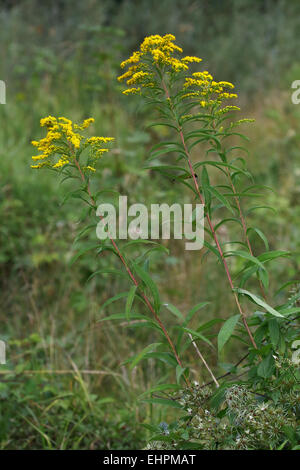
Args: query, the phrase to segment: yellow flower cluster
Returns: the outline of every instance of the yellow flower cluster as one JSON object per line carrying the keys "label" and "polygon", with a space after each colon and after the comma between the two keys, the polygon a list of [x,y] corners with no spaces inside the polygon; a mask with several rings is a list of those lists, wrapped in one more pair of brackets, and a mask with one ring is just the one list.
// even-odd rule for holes
{"label": "yellow flower cluster", "polygon": [[103,153],[109,150],[102,146],[115,139],[108,137],[93,137],[87,138],[75,130],[81,131],[85,130],[94,122],[93,118],[86,119],[79,125],[64,117],[57,117],[49,116],[40,120],[41,127],[46,127],[47,131],[47,136],[37,141],[32,141],[32,145],[37,148],[40,153],[31,158],[38,163],[31,165],[31,168],[38,169],[45,167],[50,167],[54,169],[61,168],[75,160],[83,150],[89,147],[89,151],[88,164],[83,169],[95,171],[93,164]]}
{"label": "yellow flower cluster", "polygon": [[200,97],[200,104],[202,107],[206,107],[215,103],[220,103],[226,99],[237,98],[237,94],[233,93],[229,93],[226,89],[233,89],[234,87],[233,83],[222,81],[218,82],[214,81],[212,76],[208,71],[198,72],[193,73],[191,77],[186,77],[183,87],[185,89],[190,89],[186,94],[182,95],[182,98],[193,98]]}
{"label": "yellow flower cluster", "polygon": [[186,56],[180,60],[182,60],[182,62],[187,62],[189,63],[196,62],[198,63],[202,61],[203,60],[199,58],[194,56]]}
{"label": "yellow flower cluster", "polygon": [[[121,63],[121,68],[129,67],[127,71],[122,75],[117,78],[120,82],[125,80],[128,86],[139,84],[143,87],[151,87],[155,86],[155,74],[153,70],[153,66],[157,69],[169,72],[176,72],[187,71],[189,68],[188,63],[196,62],[200,62],[201,58],[189,56],[181,58],[177,56],[183,52],[181,47],[177,46],[174,42],[176,38],[171,34],[166,34],[165,36],[153,35],[145,38],[140,47],[139,51],[135,51],[130,58]],[[126,94],[135,94],[141,92],[141,87],[135,87],[127,89],[122,93]]]}
{"label": "yellow flower cluster", "polygon": [[74,124],[74,128],[76,129],[83,130],[87,129],[93,122],[94,124],[94,118],[89,118],[85,120],[84,120],[82,124],[80,125]]}
{"label": "yellow flower cluster", "polygon": [[91,152],[93,156],[94,159],[102,156],[102,154],[108,152],[108,148],[103,148],[103,144],[105,144],[113,141],[115,139],[111,137],[91,137],[86,140],[86,144],[91,146]]}
{"label": "yellow flower cluster", "polygon": [[134,52],[128,59],[121,63],[121,68],[129,67],[124,74],[118,77],[119,82],[126,81],[129,88],[122,92],[127,95],[132,94],[139,94],[147,87],[156,87],[156,89],[166,88],[166,82],[168,85],[168,80],[162,80],[165,74],[170,75],[173,79],[175,74],[178,74],[178,79],[183,79],[182,91],[180,99],[196,99],[202,108],[208,108],[215,105],[220,109],[220,105],[226,100],[233,98],[237,98],[237,94],[230,92],[235,87],[232,83],[224,81],[217,82],[208,71],[196,72],[189,75],[189,65],[192,63],[199,63],[202,59],[195,56],[190,56],[180,57],[183,51],[182,48],[175,44],[175,36],[171,34],[166,34],[165,36],[153,35],[145,38],[140,46],[139,50]]}

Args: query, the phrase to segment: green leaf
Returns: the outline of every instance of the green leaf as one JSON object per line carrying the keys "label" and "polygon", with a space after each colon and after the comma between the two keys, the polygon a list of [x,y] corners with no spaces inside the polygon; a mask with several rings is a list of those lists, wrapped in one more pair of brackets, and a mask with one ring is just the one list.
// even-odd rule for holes
{"label": "green leaf", "polygon": [[[101,320],[97,320],[97,323],[105,321],[118,320],[124,320],[128,321],[128,318],[126,314],[122,313],[116,313],[100,319]],[[149,321],[149,319],[147,316],[140,314],[132,314],[131,316],[131,320],[133,319],[138,320],[142,320]]]}
{"label": "green leaf", "polygon": [[226,257],[237,256],[248,260],[253,263],[257,265],[262,269],[265,270],[265,268],[263,264],[259,261],[259,259],[253,256],[248,252],[240,250],[236,250],[236,251],[227,252],[223,255]]}
{"label": "green leaf", "polygon": [[151,352],[146,355],[146,358],[152,358],[157,359],[166,364],[167,364],[173,368],[176,368],[177,364],[178,364],[176,359],[172,353],[166,352]]}
{"label": "green leaf", "polygon": [[273,251],[269,251],[258,256],[258,259],[263,262],[269,261],[280,257],[287,257],[291,256],[291,252],[286,251],[282,250],[277,250]]}
{"label": "green leaf", "polygon": [[240,220],[236,218],[224,218],[226,219],[222,219],[219,223],[217,223],[214,228],[216,232],[220,226],[225,223],[232,221],[238,223],[242,228],[242,224]]}
{"label": "green leaf", "polygon": [[235,327],[240,317],[240,315],[239,314],[231,317],[227,319],[221,328],[218,335],[218,352],[220,353],[223,348],[233,333]]}
{"label": "green leaf", "polygon": [[205,240],[204,241],[204,245],[206,248],[217,256],[220,262],[222,262],[222,259],[218,250],[218,249]]}
{"label": "green leaf", "polygon": [[84,248],[80,250],[71,258],[70,263],[71,266],[83,255],[88,252],[94,249],[98,249],[101,245],[99,241],[97,244],[90,244]]}
{"label": "green leaf", "polygon": [[246,216],[247,215],[251,212],[258,209],[265,209],[270,210],[275,214],[276,214],[276,210],[272,207],[270,206],[254,206],[247,210],[249,211],[246,212]]}
{"label": "green leaf", "polygon": [[197,312],[201,309],[208,305],[211,302],[205,301],[197,304],[193,307],[192,308],[187,314],[184,324],[185,327],[194,315]]}
{"label": "green leaf", "polygon": [[257,372],[258,376],[259,376],[265,379],[271,377],[274,371],[275,366],[275,362],[273,357],[272,354],[269,354],[268,356],[264,358],[260,364],[258,365]]}
{"label": "green leaf", "polygon": [[131,364],[130,366],[130,370],[132,370],[149,352],[153,352],[157,347],[162,345],[162,343],[152,343],[146,347],[138,354],[131,359],[130,360]]}
{"label": "green leaf", "polygon": [[246,268],[244,267],[242,271],[243,273],[240,283],[240,287],[243,287],[248,279],[254,274],[257,273],[258,269],[256,265],[255,265],[248,268]]}
{"label": "green leaf", "polygon": [[211,202],[210,191],[209,192],[210,185],[209,178],[207,170],[205,166],[203,166],[203,169],[201,175],[201,181],[202,189],[204,194],[205,200],[205,204],[207,207],[208,212],[210,212],[210,206]]}
{"label": "green leaf", "polygon": [[189,369],[185,368],[182,367],[178,364],[176,368],[176,379],[178,386],[180,383],[180,381],[181,379],[188,370]]}
{"label": "green leaf", "polygon": [[263,232],[259,229],[254,227],[249,227],[247,230],[247,235],[248,233],[248,232],[252,230],[253,231],[257,233],[260,238],[261,238],[265,245],[267,251],[268,249],[269,251],[269,244],[267,239]]}
{"label": "green leaf", "polygon": [[298,307],[292,308],[290,307],[286,308],[278,307],[278,311],[285,316],[287,316],[296,314],[300,313],[300,308]]}
{"label": "green leaf", "polygon": [[224,172],[226,171],[222,170],[222,167],[226,167],[232,169],[233,169],[244,174],[245,176],[249,176],[249,173],[239,168],[226,163],[209,161],[200,161],[202,162],[198,162],[194,165],[194,169],[197,169],[199,166],[206,165],[214,166],[218,168]]}
{"label": "green leaf", "polygon": [[120,299],[128,296],[128,292],[122,292],[110,298],[106,301],[104,303],[101,307],[103,310],[109,305],[114,302]]}
{"label": "green leaf", "polygon": [[[203,302],[196,304],[187,314],[186,319],[185,317],[184,321],[181,326],[183,327],[187,326],[195,314],[196,313],[201,309],[210,303],[208,302]],[[182,339],[184,332],[184,330],[181,330],[178,335],[177,342],[177,349],[179,352]]]}
{"label": "green leaf", "polygon": [[208,344],[213,347],[213,345],[207,338],[197,331],[184,327],[176,327],[183,330],[192,335],[194,341],[195,338],[200,339]]}
{"label": "green leaf", "polygon": [[259,280],[263,283],[264,288],[267,290],[269,286],[269,276],[267,270],[263,270],[259,269],[257,272],[257,276]]}
{"label": "green leaf", "polygon": [[287,287],[294,284],[299,284],[300,282],[300,280],[291,280],[293,281],[288,281],[286,282],[276,291],[275,296],[276,296],[283,290]]}
{"label": "green leaf", "polygon": [[166,122],[157,122],[152,124],[146,127],[149,128],[157,126],[164,126],[172,128],[176,130],[177,132],[178,130],[178,128],[177,127]]}
{"label": "green leaf", "polygon": [[75,238],[74,241],[74,245],[77,242],[92,229],[94,229],[97,225],[97,223],[92,223],[94,224],[90,224],[82,229]]}
{"label": "green leaf", "polygon": [[154,253],[158,252],[162,252],[167,254],[168,255],[169,255],[169,251],[166,247],[162,245],[156,244],[156,246],[154,246],[146,250],[139,256],[135,259],[135,263],[139,264],[140,265],[144,259],[148,262],[150,258]]}
{"label": "green leaf", "polygon": [[136,292],[137,288],[137,286],[135,285],[130,288],[126,302],[125,309],[125,313],[127,317],[128,321],[130,319],[130,315],[132,306]]}
{"label": "green leaf", "polygon": [[153,297],[154,304],[154,308],[157,313],[159,312],[160,306],[161,305],[160,300],[159,293],[156,285],[147,272],[138,265],[135,263],[133,263],[134,268],[138,275],[144,283],[149,289]]}
{"label": "green leaf", "polygon": [[209,192],[219,200],[230,212],[234,214],[234,212],[232,208],[226,198],[218,191],[214,187],[210,186],[208,188]]}
{"label": "green leaf", "polygon": [[182,175],[189,178],[190,174],[185,168],[174,165],[148,165],[144,166],[145,169],[156,170],[164,171],[167,170],[179,171],[183,172],[180,174]]}
{"label": "green leaf", "polygon": [[197,329],[198,332],[207,330],[208,329],[209,329],[216,324],[221,323],[223,323],[223,320],[218,318],[216,318],[211,320],[207,322],[206,322],[203,324],[198,328]]}
{"label": "green leaf", "polygon": [[271,341],[274,348],[275,349],[276,349],[279,341],[280,335],[280,330],[278,322],[276,319],[270,319],[268,323],[268,327]]}
{"label": "green leaf", "polygon": [[184,151],[182,148],[174,147],[175,146],[167,148],[159,150],[158,150],[155,152],[151,153],[151,155],[148,161],[155,159],[163,155],[170,153],[179,153],[184,155],[185,156],[186,156]]}
{"label": "green leaf", "polygon": [[277,317],[283,318],[283,315],[282,315],[277,311],[266,303],[266,302],[256,295],[248,291],[243,289],[237,288],[238,289],[234,289],[240,294],[243,294],[251,298],[254,303],[262,307],[269,313]]}
{"label": "green leaf", "polygon": [[86,282],[90,281],[92,278],[99,274],[113,274],[127,279],[128,277],[128,276],[125,272],[115,269],[100,269],[93,273],[89,276]]}
{"label": "green leaf", "polygon": [[163,384],[155,386],[144,392],[140,395],[139,394],[138,399],[140,399],[152,393],[157,392],[168,390],[179,390],[180,388],[181,387],[177,384]]}
{"label": "green leaf", "polygon": [[177,307],[169,303],[164,303],[166,304],[163,304],[166,308],[178,318],[182,320],[184,320],[185,319],[183,315]]}

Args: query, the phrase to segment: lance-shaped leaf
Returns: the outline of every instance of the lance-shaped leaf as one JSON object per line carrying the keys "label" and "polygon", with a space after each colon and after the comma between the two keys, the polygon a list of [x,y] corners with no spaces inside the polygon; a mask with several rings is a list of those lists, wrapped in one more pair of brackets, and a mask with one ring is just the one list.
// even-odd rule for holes
{"label": "lance-shaped leaf", "polygon": [[234,211],[230,205],[225,196],[222,194],[215,188],[211,186],[208,187],[209,192],[219,200],[230,212],[234,214]]}
{"label": "lance-shaped leaf", "polygon": [[129,291],[128,296],[126,302],[125,309],[125,313],[129,321],[130,317],[131,310],[136,292],[137,288],[136,284],[135,286],[134,284]]}
{"label": "lance-shaped leaf", "polygon": [[[130,365],[130,369],[132,370],[147,354],[148,353],[153,351],[159,346],[163,344],[161,343],[152,343],[146,347],[138,354],[137,355],[130,359],[131,364]],[[130,361],[125,361],[128,362]]]}
{"label": "lance-shaped leaf", "polygon": [[232,335],[236,325],[240,317],[240,315],[239,314],[231,317],[227,319],[221,328],[218,335],[218,352],[220,353],[223,348]]}
{"label": "lance-shaped leaf", "polygon": [[277,317],[283,318],[283,315],[282,315],[272,307],[266,303],[266,302],[256,295],[244,289],[236,288],[234,290],[241,294],[248,296],[255,304],[260,306],[264,308],[268,313]]}
{"label": "lance-shaped leaf", "polygon": [[145,270],[135,263],[133,265],[135,270],[148,289],[149,289],[152,295],[154,303],[154,308],[156,312],[159,312],[160,306],[161,305],[160,300],[159,293],[156,285],[149,275]]}

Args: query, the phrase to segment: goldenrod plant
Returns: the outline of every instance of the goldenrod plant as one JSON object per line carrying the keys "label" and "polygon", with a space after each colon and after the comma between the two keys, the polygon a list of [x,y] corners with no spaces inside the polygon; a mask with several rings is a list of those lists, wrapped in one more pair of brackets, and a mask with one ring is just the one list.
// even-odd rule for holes
{"label": "goldenrod plant", "polygon": [[[86,119],[79,125],[64,117],[57,117],[49,116],[40,120],[41,127],[47,127],[47,136],[37,141],[32,141],[32,145],[37,148],[40,154],[31,158],[36,162],[30,168],[37,169],[49,168],[59,173],[64,181],[73,178],[79,180],[79,186],[71,193],[77,195],[92,209],[95,218],[101,194],[100,189],[96,194],[92,193],[90,182],[90,174],[96,171],[97,162],[108,150],[107,145],[115,139],[111,137],[86,137],[83,132],[94,122],[93,118]],[[158,329],[167,342],[180,369],[184,372],[180,358],[164,324],[159,316],[160,301],[157,287],[143,267],[132,260],[128,260],[124,252],[120,249],[112,236],[108,233],[110,244],[108,247],[106,241],[100,241],[97,245],[97,253],[99,254],[106,250],[110,250],[118,257],[124,268],[129,280],[133,284],[128,294],[125,314],[113,316],[109,319],[129,319],[132,305],[136,295],[145,304],[156,323],[151,323],[148,318],[141,315],[134,316],[140,320],[146,320],[150,327]],[[155,344],[145,350],[144,355],[159,344]],[[132,359],[135,365],[144,356]],[[106,270],[99,270],[93,275],[103,274]],[[113,274],[125,274],[122,272],[107,270]],[[150,291],[152,299],[146,294],[145,289]],[[184,376],[187,384],[189,384],[188,378]],[[103,220],[103,216],[99,215],[100,220]],[[121,297],[117,295],[116,300]]]}
{"label": "goldenrod plant", "polygon": [[[234,119],[233,113],[240,110],[228,101],[237,98],[232,82],[216,81],[207,70],[193,71],[194,64],[202,63],[199,57],[184,56],[182,48],[176,44],[174,34],[147,36],[139,47],[129,58],[121,63],[121,68],[128,68],[118,79],[129,86],[122,93],[141,95],[149,108],[155,108],[160,120],[152,125],[169,128],[171,137],[153,147],[146,167],[182,184],[191,190],[193,198],[205,205],[205,216],[207,224],[205,246],[223,267],[230,291],[235,300],[236,312],[228,312],[226,320],[218,333],[218,347],[219,355],[231,337],[248,344],[248,353],[234,365],[230,366],[225,378],[237,372],[237,367],[242,364],[249,376],[245,383],[257,399],[262,398],[274,415],[278,414],[279,422],[266,424],[271,430],[269,446],[284,445],[284,435],[291,439],[289,445],[294,445],[300,439],[297,433],[299,406],[299,371],[294,363],[290,363],[292,400],[286,400],[282,410],[277,403],[285,401],[280,384],[285,383],[275,366],[276,361],[291,359],[291,344],[299,334],[298,316],[300,311],[298,305],[299,291],[280,305],[274,304],[274,294],[269,288],[271,271],[268,266],[280,258],[290,257],[292,253],[282,250],[271,250],[266,235],[257,227],[247,224],[243,201],[261,196],[256,192],[270,189],[255,184],[246,164],[247,149],[238,140],[248,141],[236,128],[252,119]],[[202,332],[206,325],[201,325],[195,330],[187,329],[185,323],[183,329],[188,334],[202,361],[212,376],[212,382],[218,389],[209,395],[217,409],[215,425],[222,437],[214,435],[209,427],[199,435],[194,445],[206,448],[205,439],[208,435],[213,436],[207,447],[260,448],[266,447],[266,439],[257,440],[246,439],[248,434],[260,432],[258,425],[251,430],[243,428],[244,435],[230,431],[231,441],[224,437],[231,408],[225,399],[230,382],[225,380],[220,384],[194,342],[204,340]],[[175,427],[177,434],[162,432],[161,441],[183,446],[190,442],[192,426],[191,419],[200,416],[203,411],[200,400],[195,411],[190,407],[188,398],[184,403],[191,416]],[[231,223],[237,227],[234,240],[224,240],[219,234],[220,228]],[[250,240],[252,233],[263,241],[265,251],[255,255]],[[291,417],[286,419],[286,428],[281,434],[277,433],[287,414]],[[260,209],[262,204],[249,207],[248,212]],[[229,261],[234,258],[239,260],[238,269]],[[253,278],[258,281],[258,292],[254,290]],[[283,286],[278,285],[277,289],[282,290],[291,284],[285,282]],[[274,388],[271,394],[265,394],[266,389],[272,388],[272,383]],[[225,419],[224,429],[219,424],[221,418]],[[199,385],[196,384],[194,393],[197,398]],[[212,180],[216,179],[216,171],[219,184],[213,184]],[[245,300],[250,300],[252,304],[246,304]],[[249,340],[245,338],[241,325]]]}

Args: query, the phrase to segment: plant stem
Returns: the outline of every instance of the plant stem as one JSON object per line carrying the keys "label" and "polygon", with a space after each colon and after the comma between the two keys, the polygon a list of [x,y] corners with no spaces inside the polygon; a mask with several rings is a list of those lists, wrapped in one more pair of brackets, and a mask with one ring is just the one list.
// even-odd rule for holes
{"label": "plant stem", "polygon": [[204,364],[206,368],[211,376],[217,388],[219,388],[219,384],[217,380],[212,371],[208,365],[205,359],[201,353],[197,345],[194,341],[191,334],[189,332],[188,336],[190,337],[192,343],[195,348],[198,355]]}
{"label": "plant stem", "polygon": [[[149,299],[140,287],[139,283],[135,277],[113,238],[108,234],[111,242],[120,259],[126,270],[129,276],[137,288],[139,288],[141,295],[150,311],[159,325],[163,332],[173,352],[177,362],[179,366],[183,368],[182,363],[177,353],[175,346],[168,333],[163,323],[155,311]],[[89,182],[88,184],[78,161],[75,157],[74,159],[75,164],[80,174],[82,181],[87,187],[87,191],[93,205],[96,209],[96,203],[91,192]],[[188,379],[184,374],[184,378],[188,386],[191,386]],[[103,218],[100,214],[99,219],[103,221]]]}

